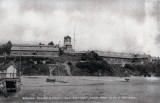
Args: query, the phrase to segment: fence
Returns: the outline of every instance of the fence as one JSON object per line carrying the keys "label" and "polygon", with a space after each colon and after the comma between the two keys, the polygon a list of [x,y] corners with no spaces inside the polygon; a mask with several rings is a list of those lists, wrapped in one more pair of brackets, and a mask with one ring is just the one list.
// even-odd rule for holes
{"label": "fence", "polygon": [[0,79],[6,79],[4,78],[11,79],[16,78],[20,78],[20,75],[17,73],[0,73]]}

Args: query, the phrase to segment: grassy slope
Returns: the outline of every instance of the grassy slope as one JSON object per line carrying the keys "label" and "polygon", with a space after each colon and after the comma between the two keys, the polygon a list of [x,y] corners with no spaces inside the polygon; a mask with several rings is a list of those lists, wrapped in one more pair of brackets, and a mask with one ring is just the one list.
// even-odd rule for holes
{"label": "grassy slope", "polygon": [[[43,60],[47,60],[47,63],[52,64],[59,63],[70,62],[69,64],[71,72],[72,75],[77,76],[95,76],[97,75],[98,77],[99,73],[98,70],[94,70],[94,72],[92,72],[94,68],[91,64],[89,67],[79,67],[79,69],[76,65],[79,61],[80,63],[80,59],[73,56],[68,56],[67,55],[63,56],[54,58],[26,58],[22,57],[21,59],[22,61],[20,64],[20,58],[7,58],[7,61],[11,61],[15,60],[15,63],[19,69],[21,67],[21,71],[22,70],[24,75],[49,75],[49,68],[47,64],[43,64],[42,62]],[[155,63],[157,64],[150,64],[142,66],[142,65],[131,65],[124,67],[123,67],[119,65],[109,65],[109,64],[103,69],[109,69],[107,70],[103,70],[105,71],[101,72],[101,75],[108,76],[131,76],[129,75],[139,76],[144,75],[144,73],[152,74],[153,73],[158,76],[160,75],[160,71],[159,66],[160,68],[160,63]],[[5,61],[4,58],[0,58],[0,63],[1,63]],[[101,65],[97,65],[101,67],[97,68],[95,69],[101,69],[102,66]],[[33,64],[35,63],[32,61],[37,61],[37,64]],[[94,66],[96,66],[95,64]],[[21,63],[21,66],[20,65]],[[86,69],[83,69],[84,68]]]}

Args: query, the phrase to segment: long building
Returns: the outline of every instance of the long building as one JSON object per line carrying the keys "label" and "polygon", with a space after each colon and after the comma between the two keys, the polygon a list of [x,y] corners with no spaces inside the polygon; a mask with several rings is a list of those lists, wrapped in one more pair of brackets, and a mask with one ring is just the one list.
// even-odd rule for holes
{"label": "long building", "polygon": [[[82,54],[89,52],[90,51],[77,51],[73,50],[71,41],[71,37],[69,36],[65,36],[64,39],[64,45],[62,47],[51,45],[35,45],[17,44],[13,44],[11,48],[10,56],[30,56],[51,57],[58,57],[61,51],[60,52],[60,48],[63,52],[63,53],[67,55],[67,54],[77,56],[75,57],[81,58]],[[154,60],[153,58],[153,61],[150,55],[143,54],[139,54],[123,53],[109,52],[99,51],[95,51],[97,54],[110,64],[143,64],[147,62],[155,61]]]}
{"label": "long building", "polygon": [[[128,64],[142,64],[147,63],[152,61],[151,58],[151,56],[149,55],[143,54],[139,54],[123,53],[111,52],[97,51],[98,50],[94,51],[96,53],[106,61],[107,63],[112,64],[119,64],[123,65]],[[80,52],[75,52],[75,54],[77,57],[81,57],[83,53],[84,54],[90,52],[88,51],[78,51]]]}
{"label": "long building", "polygon": [[13,44],[11,49],[10,56],[36,56],[51,57],[58,57],[59,55],[59,47],[53,46],[55,45],[33,45],[19,44]]}
{"label": "long building", "polygon": [[151,57],[150,55],[142,54],[138,54],[124,53],[107,52],[99,51],[95,51],[97,54],[110,64],[133,64],[131,63],[138,64],[145,64],[143,63],[151,62]]}

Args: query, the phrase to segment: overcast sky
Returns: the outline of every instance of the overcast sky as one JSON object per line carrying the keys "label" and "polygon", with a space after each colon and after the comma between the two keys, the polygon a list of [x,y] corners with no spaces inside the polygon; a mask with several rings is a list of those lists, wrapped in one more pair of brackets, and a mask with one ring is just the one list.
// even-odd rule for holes
{"label": "overcast sky", "polygon": [[53,41],[55,43],[59,43],[63,46],[63,37],[67,35],[71,36],[73,40],[74,28],[76,24],[75,34],[76,32],[76,50],[92,50],[113,51],[117,52],[138,53],[143,53],[150,54],[153,56],[160,56],[160,2],[157,0],[0,0],[0,43],[5,43],[9,41],[9,40],[13,43],[34,44],[38,44],[41,42],[47,45],[49,41]]}

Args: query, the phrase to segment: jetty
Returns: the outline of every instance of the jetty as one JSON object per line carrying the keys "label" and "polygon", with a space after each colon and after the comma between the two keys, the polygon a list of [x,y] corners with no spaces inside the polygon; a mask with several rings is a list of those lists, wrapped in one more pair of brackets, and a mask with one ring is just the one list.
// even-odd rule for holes
{"label": "jetty", "polygon": [[21,81],[19,73],[17,71],[17,67],[12,63],[10,63],[2,67],[1,65],[0,68],[1,66],[0,71],[0,91],[4,94],[5,98],[8,94],[8,92],[18,92],[20,91],[20,87]]}

